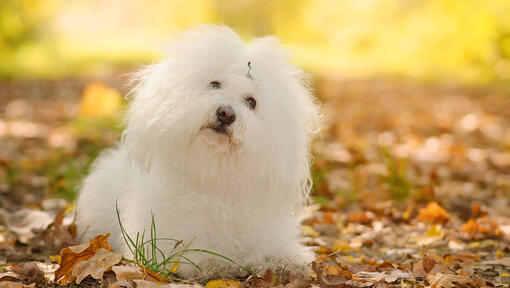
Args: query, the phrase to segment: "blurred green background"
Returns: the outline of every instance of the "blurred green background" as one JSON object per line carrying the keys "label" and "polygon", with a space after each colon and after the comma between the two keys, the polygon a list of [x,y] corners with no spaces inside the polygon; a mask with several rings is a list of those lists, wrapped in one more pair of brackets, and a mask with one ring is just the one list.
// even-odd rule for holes
{"label": "blurred green background", "polygon": [[0,77],[19,78],[56,78],[80,75],[101,75],[132,67],[162,57],[159,52],[167,39],[177,31],[201,23],[221,23],[231,26],[245,38],[273,34],[281,38],[284,45],[294,51],[295,61],[317,76],[358,78],[377,77],[406,77],[429,81],[452,81],[473,84],[484,84],[510,80],[510,0],[322,0],[153,0],[149,1],[135,0],[1,0],[0,5]]}

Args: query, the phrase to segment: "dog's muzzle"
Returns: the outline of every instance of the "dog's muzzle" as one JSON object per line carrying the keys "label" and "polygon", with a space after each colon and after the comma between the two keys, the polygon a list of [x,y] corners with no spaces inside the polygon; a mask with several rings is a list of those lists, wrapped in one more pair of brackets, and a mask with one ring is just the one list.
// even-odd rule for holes
{"label": "dog's muzzle", "polygon": [[233,109],[229,106],[220,106],[216,111],[216,120],[215,122],[208,125],[208,128],[211,129],[217,133],[223,135],[228,136],[232,135],[229,127],[232,123],[234,123],[236,119],[236,115]]}

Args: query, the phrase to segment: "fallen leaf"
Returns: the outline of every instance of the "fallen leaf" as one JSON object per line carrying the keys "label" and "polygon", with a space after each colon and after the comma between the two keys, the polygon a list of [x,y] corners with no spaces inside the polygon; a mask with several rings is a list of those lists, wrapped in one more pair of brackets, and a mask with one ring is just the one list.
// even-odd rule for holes
{"label": "fallen leaf", "polygon": [[149,269],[139,266],[112,266],[112,270],[115,274],[117,281],[129,281],[137,279],[154,282],[161,283],[167,283],[168,279]]}
{"label": "fallen leaf", "polygon": [[6,281],[2,281],[1,283],[0,281],[0,288],[23,288],[23,285],[19,282]]}
{"label": "fallen leaf", "polygon": [[313,229],[314,228],[308,225],[303,225],[301,229],[303,236],[308,237],[318,237],[321,235],[318,232]]}
{"label": "fallen leaf", "polygon": [[7,227],[12,231],[18,235],[18,240],[23,243],[28,243],[30,239],[34,236],[33,230],[36,229],[44,230],[55,220],[55,215],[45,211],[29,209],[23,209],[7,216],[6,221]]}
{"label": "fallen leaf", "polygon": [[59,269],[55,273],[55,281],[62,279],[59,281],[63,284],[67,284],[72,282],[75,278],[70,278],[72,271],[73,267],[78,263],[89,259],[94,256],[99,249],[103,248],[109,251],[113,252],[113,251],[107,240],[110,234],[109,233],[105,235],[100,235],[91,240],[87,243],[62,249],[60,255],[61,260],[59,264],[60,265]]}
{"label": "fallen leaf", "polygon": [[319,282],[324,287],[341,287],[344,283],[353,278],[350,272],[341,268],[337,265],[329,260],[318,259],[312,263],[312,270],[317,274],[317,278]]}
{"label": "fallen leaf", "polygon": [[[59,251],[64,247],[66,247],[77,244],[75,240],[76,234],[76,228],[73,223],[68,225],[64,225],[64,220],[65,216],[63,212],[57,214],[53,223],[49,225],[46,229],[35,231],[35,235],[30,243],[30,247],[33,249],[44,250],[50,253],[55,253]],[[67,217],[68,219],[75,217],[71,215]]]}
{"label": "fallen leaf", "polygon": [[11,271],[7,271],[9,272],[0,273],[0,282],[9,281],[11,282],[20,281],[20,276],[17,274]]}
{"label": "fallen leaf", "polygon": [[430,274],[427,276],[427,280],[430,284],[429,288],[440,288],[459,287],[458,283],[459,284],[466,284],[470,282],[470,278],[466,276],[454,275],[437,273],[436,275]]}
{"label": "fallen leaf", "polygon": [[363,211],[364,212],[354,212],[349,214],[347,220],[349,222],[354,223],[358,223],[366,225],[370,224],[373,220],[373,217],[369,217],[368,213]]}
{"label": "fallen leaf", "polygon": [[118,281],[128,280],[141,279],[143,278],[143,274],[142,269],[138,266],[114,266],[113,265],[112,270],[115,274]]}
{"label": "fallen leaf", "polygon": [[503,232],[500,229],[498,224],[487,216],[482,217],[477,219],[469,219],[461,228],[461,232],[465,234],[468,239],[478,239],[476,240],[491,238],[499,238],[503,236]]}
{"label": "fallen leaf", "polygon": [[359,272],[352,275],[354,280],[364,282],[368,282],[377,283],[383,281],[389,283],[393,283],[400,279],[407,279],[411,278],[411,274],[397,269],[390,271],[390,273],[384,272]]}
{"label": "fallen leaf", "polygon": [[123,280],[119,280],[111,284],[108,288],[136,288],[136,285],[134,281]]}
{"label": "fallen leaf", "polygon": [[310,281],[303,280],[305,279],[298,278],[285,285],[285,288],[306,288],[311,286],[309,282]]}
{"label": "fallen leaf", "polygon": [[445,224],[449,221],[450,217],[447,211],[438,204],[439,203],[434,202],[430,202],[426,207],[419,210],[418,218],[417,219],[422,222],[423,222],[430,224]]}
{"label": "fallen leaf", "polygon": [[245,285],[246,286],[254,288],[264,288],[274,286],[273,279],[273,274],[271,270],[267,270],[266,272],[250,276]]}
{"label": "fallen leaf", "polygon": [[18,279],[25,283],[34,283],[40,285],[46,283],[45,275],[39,268],[36,262],[26,262],[19,264],[13,264],[11,268],[13,272],[19,275]]}
{"label": "fallen leaf", "polygon": [[427,273],[427,271],[425,271],[423,260],[421,260],[416,263],[413,264],[412,269],[412,273],[413,273],[415,277],[426,277]]}
{"label": "fallen leaf", "polygon": [[136,279],[132,281],[136,284],[136,288],[203,288],[203,287],[197,284],[185,284],[165,283],[148,281]]}
{"label": "fallen leaf", "polygon": [[205,287],[206,288],[242,288],[242,286],[240,282],[233,280],[226,280],[220,279],[222,280],[212,280],[207,283]]}
{"label": "fallen leaf", "polygon": [[112,266],[117,264],[122,260],[122,255],[107,250],[101,247],[92,257],[87,260],[81,261],[75,264],[72,270],[72,278],[75,279],[77,284],[80,284],[83,279],[89,275],[98,280],[102,279],[104,272],[110,270]]}

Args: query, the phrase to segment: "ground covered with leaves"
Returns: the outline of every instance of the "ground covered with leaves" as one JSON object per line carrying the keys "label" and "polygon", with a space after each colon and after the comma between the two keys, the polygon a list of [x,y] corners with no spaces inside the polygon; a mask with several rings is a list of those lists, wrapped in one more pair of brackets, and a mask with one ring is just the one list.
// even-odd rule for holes
{"label": "ground covered with leaves", "polygon": [[[207,287],[446,287],[510,287],[510,92],[501,89],[419,84],[406,81],[349,81],[337,79],[320,79],[316,84],[328,125],[314,145],[315,164],[313,168],[314,188],[312,204],[306,211],[302,230],[305,244],[313,248],[317,255],[309,274],[300,279],[291,279],[272,271],[242,279],[221,279],[207,283]],[[107,235],[100,235],[86,244],[78,245],[72,219],[75,193],[90,164],[101,150],[114,144],[122,128],[119,120],[124,107],[122,78],[94,82],[83,79],[48,81],[13,81],[0,83],[0,287],[168,287],[176,285],[175,281],[146,268],[133,265],[112,250],[107,241]]]}

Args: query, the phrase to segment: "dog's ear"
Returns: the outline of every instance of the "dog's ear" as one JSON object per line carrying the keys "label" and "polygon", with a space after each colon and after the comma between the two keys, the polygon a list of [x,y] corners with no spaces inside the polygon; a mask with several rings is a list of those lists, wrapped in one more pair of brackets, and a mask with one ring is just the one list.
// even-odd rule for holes
{"label": "dog's ear", "polygon": [[129,108],[124,123],[126,128],[123,133],[122,138],[122,143],[128,156],[142,171],[146,172],[150,171],[153,161],[156,156],[159,130],[157,118],[160,114],[160,110],[162,106],[157,96],[160,93],[156,90],[158,86],[153,83],[162,67],[161,63],[148,65],[131,75],[131,82],[132,88],[128,96],[130,100]]}
{"label": "dog's ear", "polygon": [[289,84],[290,96],[295,98],[298,102],[300,115],[305,122],[305,129],[308,139],[312,140],[313,136],[317,135],[321,128],[323,123],[323,118],[320,112],[320,106],[314,95],[310,85],[310,77],[295,65],[291,64],[290,58],[291,54],[288,50],[282,47],[278,38],[271,36],[255,39],[248,47],[251,63],[255,70],[259,69],[263,70],[260,74],[270,77],[279,78]]}
{"label": "dog's ear", "polygon": [[301,162],[299,182],[301,186],[301,192],[302,199],[307,199],[311,188],[310,166],[311,156],[310,150],[311,142],[321,129],[323,121],[319,103],[316,99],[310,86],[310,77],[295,65],[291,64],[289,51],[281,46],[278,39],[274,37],[264,37],[255,40],[249,45],[248,50],[254,71],[254,78],[261,77],[265,77],[264,81],[270,81],[284,83],[288,95],[278,95],[278,96],[291,98],[297,102],[295,106],[298,111],[298,121],[302,121],[300,124],[304,133],[303,137],[306,145],[297,157],[300,157]]}

